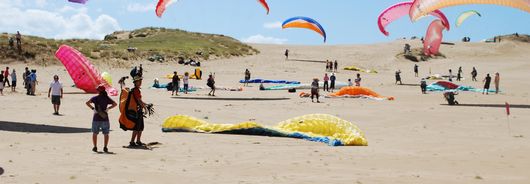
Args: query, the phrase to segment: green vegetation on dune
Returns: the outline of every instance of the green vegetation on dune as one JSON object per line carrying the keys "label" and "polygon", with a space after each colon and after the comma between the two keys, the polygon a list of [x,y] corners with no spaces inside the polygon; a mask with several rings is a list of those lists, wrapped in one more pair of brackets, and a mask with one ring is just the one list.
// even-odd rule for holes
{"label": "green vegetation on dune", "polygon": [[0,58],[3,62],[16,61],[34,61],[38,63],[42,62],[47,63],[55,60],[53,55],[59,46],[63,44],[69,45],[77,49],[90,59],[97,60],[146,60],[155,56],[162,57],[167,61],[175,61],[179,59],[199,59],[203,60],[219,58],[227,58],[257,54],[259,51],[235,39],[221,35],[197,33],[193,33],[175,29],[157,28],[143,28],[132,31],[119,31],[106,36],[104,40],[75,39],[61,40],[48,39],[34,36],[23,36],[22,41],[23,43],[21,52],[9,47],[8,42],[9,37],[14,35],[5,34],[0,35]]}

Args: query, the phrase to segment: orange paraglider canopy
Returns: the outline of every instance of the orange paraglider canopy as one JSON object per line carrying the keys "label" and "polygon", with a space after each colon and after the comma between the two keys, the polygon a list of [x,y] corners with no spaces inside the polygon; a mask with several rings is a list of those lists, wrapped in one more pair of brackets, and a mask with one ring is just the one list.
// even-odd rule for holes
{"label": "orange paraglider canopy", "polygon": [[330,94],[329,97],[366,97],[378,99],[394,100],[394,97],[388,97],[382,96],[370,89],[365,87],[352,86],[350,87],[345,87],[341,88],[338,92]]}

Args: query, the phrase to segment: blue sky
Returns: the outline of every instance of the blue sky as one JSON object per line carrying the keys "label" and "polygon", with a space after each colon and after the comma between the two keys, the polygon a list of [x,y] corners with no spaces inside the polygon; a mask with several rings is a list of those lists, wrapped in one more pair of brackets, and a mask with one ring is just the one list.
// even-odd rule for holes
{"label": "blue sky", "polygon": [[[243,41],[272,43],[318,45],[324,44],[321,37],[317,34],[307,30],[293,29],[282,30],[278,27],[279,23],[288,18],[296,16],[305,16],[313,18],[323,25],[328,35],[328,44],[366,44],[391,41],[402,37],[423,36],[429,23],[434,19],[431,17],[424,18],[413,24],[405,17],[391,24],[386,28],[391,34],[388,38],[380,33],[377,26],[377,17],[381,11],[401,0],[379,0],[375,1],[363,0],[268,0],[271,10],[270,15],[266,15],[264,9],[254,0],[180,0],[169,7],[162,18],[158,18],[154,13],[154,7],[157,0],[91,0],[85,5],[70,3],[65,0],[0,0],[0,32],[14,32],[21,29],[22,33],[55,38],[101,38],[105,35],[116,30],[129,30],[148,26],[176,28],[197,32],[224,34]],[[516,32],[530,34],[530,14],[514,8],[490,5],[470,5],[442,9],[451,23],[452,30],[444,33],[444,41],[451,41],[459,40],[465,36],[471,37],[473,41],[477,41],[501,34],[508,34]],[[454,21],[459,14],[467,10],[478,10],[483,17],[471,17],[459,28],[454,27]]]}

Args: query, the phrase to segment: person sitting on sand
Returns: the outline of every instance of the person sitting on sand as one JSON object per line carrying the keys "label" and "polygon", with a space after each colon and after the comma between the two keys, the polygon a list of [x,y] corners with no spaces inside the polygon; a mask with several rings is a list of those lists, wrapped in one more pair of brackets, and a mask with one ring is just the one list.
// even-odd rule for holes
{"label": "person sitting on sand", "polygon": [[491,80],[490,74],[487,74],[487,75],[483,81],[484,83],[484,88],[482,93],[483,95],[485,90],[487,96],[489,93],[489,91]]}
{"label": "person sitting on sand", "polygon": [[208,79],[207,80],[207,86],[211,88],[210,93],[209,91],[208,96],[215,96],[215,72],[212,76],[212,74],[210,74]]}
{"label": "person sitting on sand", "polygon": [[359,87],[360,85],[361,87],[361,80],[362,80],[359,73],[357,73],[357,78],[355,80],[355,86]]}
{"label": "person sitting on sand", "polygon": [[188,94],[189,88],[189,73],[187,72],[185,72],[183,79],[183,83],[184,93],[187,94]]}
{"label": "person sitting on sand", "polygon": [[263,84],[263,83],[264,82],[260,83],[259,88],[259,90],[265,90],[265,88]]}
{"label": "person sitting on sand", "polygon": [[117,103],[112,100],[108,95],[106,91],[104,86],[99,86],[97,89],[99,95],[93,97],[88,101],[86,103],[87,106],[94,111],[93,119],[92,124],[92,133],[93,133],[92,137],[93,147],[92,151],[98,152],[97,145],[97,137],[100,131],[104,134],[104,146],[103,151],[108,154],[108,147],[110,127],[110,122],[108,115],[108,111],[116,107]]}
{"label": "person sitting on sand", "polygon": [[328,91],[329,93],[329,79],[330,79],[327,73],[325,73],[323,80],[324,81],[323,85],[323,89],[324,91]]}
{"label": "person sitting on sand", "polygon": [[59,115],[59,109],[61,104],[61,100],[63,97],[63,89],[62,85],[59,81],[59,77],[56,75],[54,75],[54,81],[51,82],[48,93],[48,98],[51,98],[51,101],[53,105],[54,111],[53,115]]}
{"label": "person sitting on sand", "polygon": [[245,75],[245,81],[244,86],[248,86],[251,76],[251,74],[249,70],[247,69],[246,68]]}
{"label": "person sitting on sand", "polygon": [[314,98],[316,95],[317,103],[320,103],[319,98],[319,83],[318,78],[314,78],[312,83],[311,86],[311,98],[312,102],[314,102]]}
{"label": "person sitting on sand", "polygon": [[497,72],[495,75],[494,83],[495,87],[495,92],[497,95],[499,91],[500,79],[500,74]]}
{"label": "person sitting on sand", "polygon": [[456,102],[455,95],[457,95],[459,94],[455,91],[456,92],[450,91],[444,93],[444,97],[447,101],[449,105],[458,105],[459,103],[457,100]]}
{"label": "person sitting on sand", "polygon": [[330,85],[331,92],[333,92],[335,88],[335,84],[336,78],[335,73],[332,73],[331,77],[330,78],[330,82],[331,80]]}
{"label": "person sitting on sand", "polygon": [[399,70],[395,72],[395,80],[396,80],[395,84],[397,84],[399,81],[400,85],[402,85],[401,76],[400,77],[401,71]]}
{"label": "person sitting on sand", "polygon": [[423,94],[426,94],[427,88],[427,83],[425,78],[422,78],[420,82],[420,84],[421,90]]}
{"label": "person sitting on sand", "polygon": [[172,78],[172,96],[174,95],[178,96],[179,88],[179,83],[180,79],[179,76],[178,76],[176,71],[174,71],[174,74]]}

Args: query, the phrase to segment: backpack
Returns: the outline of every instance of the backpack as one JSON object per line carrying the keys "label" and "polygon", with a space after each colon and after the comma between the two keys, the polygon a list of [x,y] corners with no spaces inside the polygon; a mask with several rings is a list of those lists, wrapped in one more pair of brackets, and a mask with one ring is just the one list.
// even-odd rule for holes
{"label": "backpack", "polygon": [[[129,90],[127,87],[126,89],[122,89],[120,96],[120,102],[119,106],[120,114],[119,120],[120,128],[124,130],[124,131],[129,130],[133,130],[136,125],[136,121],[137,123],[143,115],[139,112],[137,107],[138,103],[137,99],[133,96],[133,90]],[[135,99],[133,100],[130,99]]]}

